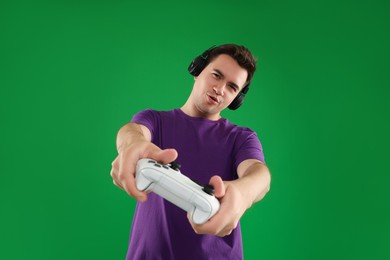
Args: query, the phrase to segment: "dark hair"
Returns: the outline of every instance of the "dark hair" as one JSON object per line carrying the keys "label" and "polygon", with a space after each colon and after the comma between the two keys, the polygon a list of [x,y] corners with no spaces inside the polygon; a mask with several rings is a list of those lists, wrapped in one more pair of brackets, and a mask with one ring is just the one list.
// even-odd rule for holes
{"label": "dark hair", "polygon": [[212,61],[218,56],[222,54],[226,54],[230,56],[235,60],[236,60],[239,65],[246,70],[248,74],[246,82],[244,86],[247,86],[251,81],[256,70],[256,64],[257,60],[250,51],[249,49],[244,46],[240,45],[232,44],[224,44],[216,47],[211,50],[207,58],[207,63],[210,63]]}

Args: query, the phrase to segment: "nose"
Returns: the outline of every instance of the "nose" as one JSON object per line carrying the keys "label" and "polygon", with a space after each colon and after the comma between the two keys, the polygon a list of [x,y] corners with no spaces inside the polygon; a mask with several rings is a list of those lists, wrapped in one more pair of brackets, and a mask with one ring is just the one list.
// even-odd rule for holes
{"label": "nose", "polygon": [[224,92],[225,84],[219,84],[218,86],[214,86],[213,89],[216,94],[222,96],[224,96]]}

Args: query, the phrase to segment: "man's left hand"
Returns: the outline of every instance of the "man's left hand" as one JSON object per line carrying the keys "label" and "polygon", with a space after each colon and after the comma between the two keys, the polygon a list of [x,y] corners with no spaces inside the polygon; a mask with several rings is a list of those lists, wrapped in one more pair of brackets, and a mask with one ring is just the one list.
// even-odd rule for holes
{"label": "man's left hand", "polygon": [[227,181],[223,182],[219,176],[213,176],[210,180],[210,185],[213,186],[215,191],[214,194],[220,201],[220,208],[216,215],[213,216],[210,220],[205,223],[200,225],[194,224],[188,216],[188,218],[196,234],[208,234],[223,237],[231,234],[231,233],[237,226],[241,217],[247,209],[249,204],[251,205],[243,195],[241,191],[235,186],[235,181]]}

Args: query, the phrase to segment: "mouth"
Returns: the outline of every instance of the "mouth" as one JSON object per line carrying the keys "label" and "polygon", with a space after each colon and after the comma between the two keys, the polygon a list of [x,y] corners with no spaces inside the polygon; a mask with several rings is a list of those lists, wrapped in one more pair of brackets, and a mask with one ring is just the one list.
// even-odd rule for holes
{"label": "mouth", "polygon": [[208,98],[210,99],[211,103],[218,104],[220,103],[219,99],[217,99],[219,98],[210,94],[207,94]]}

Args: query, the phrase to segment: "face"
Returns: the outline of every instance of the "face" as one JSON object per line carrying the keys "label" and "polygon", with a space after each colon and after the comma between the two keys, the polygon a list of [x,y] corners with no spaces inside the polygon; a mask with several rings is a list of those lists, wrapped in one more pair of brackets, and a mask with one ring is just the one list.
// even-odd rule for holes
{"label": "face", "polygon": [[193,104],[194,111],[194,115],[208,118],[212,120],[220,119],[220,112],[227,107],[234,99],[243,87],[247,78],[247,71],[243,68],[231,57],[225,54],[221,54],[212,61],[206,67],[195,79],[195,83],[190,98]]}

